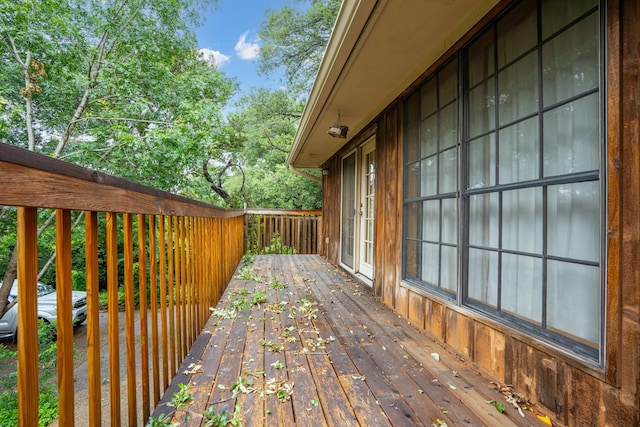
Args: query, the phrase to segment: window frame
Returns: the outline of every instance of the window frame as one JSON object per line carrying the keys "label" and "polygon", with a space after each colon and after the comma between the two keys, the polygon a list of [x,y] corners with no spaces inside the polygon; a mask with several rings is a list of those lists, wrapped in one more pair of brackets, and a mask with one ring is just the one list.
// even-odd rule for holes
{"label": "window frame", "polygon": [[[403,128],[407,129],[407,102],[432,80],[452,61],[458,60],[458,140],[456,144],[458,161],[456,198],[457,204],[457,267],[458,271],[456,292],[452,294],[422,281],[421,255],[416,253],[416,277],[409,277],[407,272],[407,228],[409,221],[418,221],[418,242],[424,241],[420,223],[424,221],[421,209],[416,210],[417,217],[409,217],[408,205],[434,199],[442,200],[440,193],[430,197],[422,197],[418,191],[418,197],[407,198],[408,165],[423,161],[422,154],[409,162],[403,159],[403,192],[402,196],[403,216],[402,247],[402,280],[427,292],[441,297],[458,305],[470,308],[524,333],[533,334],[572,353],[603,366],[605,348],[607,249],[606,245],[607,203],[607,177],[606,74],[605,60],[606,8],[600,1],[543,39],[541,35],[541,0],[535,0],[536,24],[539,31],[534,46],[503,66],[507,67],[529,54],[537,55],[537,80],[538,101],[536,111],[506,123],[500,123],[496,113],[494,128],[469,138],[469,47],[488,32],[493,31],[493,47],[497,45],[499,21],[523,2],[512,4],[493,19],[468,41],[451,55],[414,90],[404,98]],[[543,230],[541,234],[544,248],[540,253],[529,254],[543,261],[542,321],[540,326],[497,308],[493,308],[469,297],[469,252],[475,246],[469,245],[469,198],[481,194],[497,194],[500,201],[498,220],[502,228],[502,198],[504,191],[539,188],[542,192]],[[549,329],[547,323],[546,261],[566,261],[576,264],[595,266],[599,269],[600,307],[598,326],[599,338],[595,348],[563,334]],[[549,256],[546,247],[549,239],[546,232],[548,188],[553,185],[582,183],[597,182],[599,187],[600,255],[596,263],[568,257]],[[544,176],[543,151],[543,115],[559,107],[594,95],[598,98],[599,138],[599,149],[598,169],[562,175]],[[557,35],[595,13],[598,21],[598,57],[599,75],[597,87],[578,93],[546,106],[542,104],[542,56],[543,46]],[[536,179],[501,184],[496,178],[494,185],[476,189],[467,188],[471,167],[468,162],[470,142],[488,135],[497,135],[501,130],[535,117],[535,124],[539,133],[535,153],[539,160]],[[418,129],[418,140],[409,141],[406,131],[402,142],[403,154],[410,143],[421,145],[420,133]],[[496,66],[490,78],[495,80],[494,91],[498,91],[497,79],[500,72],[496,58]],[[505,250],[501,241],[496,252],[522,254],[518,251]],[[440,233],[442,233],[442,212],[440,218]],[[417,123],[423,121],[421,112]]]}

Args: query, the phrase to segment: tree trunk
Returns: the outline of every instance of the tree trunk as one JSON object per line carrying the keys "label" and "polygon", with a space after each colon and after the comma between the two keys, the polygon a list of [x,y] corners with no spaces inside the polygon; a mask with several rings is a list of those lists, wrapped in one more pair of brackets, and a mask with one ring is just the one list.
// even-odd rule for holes
{"label": "tree trunk", "polygon": [[17,245],[15,245],[11,257],[4,275],[2,285],[0,288],[0,313],[4,315],[7,304],[10,291],[14,281],[17,277],[17,262],[18,258],[17,253]]}

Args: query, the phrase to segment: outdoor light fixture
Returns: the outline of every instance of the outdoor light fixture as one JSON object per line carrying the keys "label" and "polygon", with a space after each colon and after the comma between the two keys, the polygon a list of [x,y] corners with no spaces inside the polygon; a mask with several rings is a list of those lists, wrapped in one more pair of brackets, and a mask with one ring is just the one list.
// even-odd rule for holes
{"label": "outdoor light fixture", "polygon": [[330,171],[328,168],[323,168],[322,171],[322,175],[324,176],[328,176]]}
{"label": "outdoor light fixture", "polygon": [[347,135],[348,130],[348,126],[344,125],[341,125],[340,120],[340,114],[338,111],[338,118],[336,123],[330,126],[327,132],[332,137],[345,139]]}

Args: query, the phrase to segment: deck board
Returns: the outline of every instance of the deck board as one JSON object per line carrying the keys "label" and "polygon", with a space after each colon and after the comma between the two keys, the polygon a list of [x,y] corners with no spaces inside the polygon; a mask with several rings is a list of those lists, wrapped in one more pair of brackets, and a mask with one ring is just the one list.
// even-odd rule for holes
{"label": "deck board", "polygon": [[[229,417],[239,405],[245,426],[279,425],[314,426],[430,426],[434,425],[463,426],[544,426],[531,412],[524,419],[510,406],[503,415],[485,401],[495,400],[508,405],[486,376],[482,375],[436,341],[378,302],[366,286],[354,280],[316,255],[284,255],[280,256],[256,256],[252,264],[253,280],[239,278],[242,265],[228,287],[199,340],[198,353],[188,358],[196,369],[182,365],[178,381],[188,385],[194,399],[187,411],[174,414],[181,426],[202,426],[207,420],[198,414],[211,407],[218,414],[225,410]],[[260,294],[266,295],[267,302],[257,303],[251,299]],[[243,298],[246,304],[235,312],[231,311]],[[242,390],[234,387],[240,380],[246,387]],[[432,357],[432,352],[440,355],[439,362]],[[172,383],[170,390],[177,390],[179,385]]]}

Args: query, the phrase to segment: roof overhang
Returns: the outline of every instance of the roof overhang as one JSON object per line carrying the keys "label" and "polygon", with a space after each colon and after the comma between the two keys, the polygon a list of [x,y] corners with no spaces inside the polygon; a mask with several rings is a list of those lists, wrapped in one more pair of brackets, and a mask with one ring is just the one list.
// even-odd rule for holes
{"label": "roof overhang", "polygon": [[[297,168],[319,168],[353,137],[362,130],[497,4],[497,0],[346,0],[343,4],[338,16],[320,68],[303,113],[287,162]],[[339,115],[341,124],[349,127],[347,139],[335,138],[326,133],[329,127],[337,123]]]}

